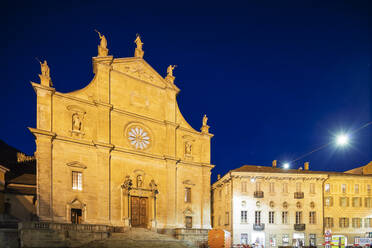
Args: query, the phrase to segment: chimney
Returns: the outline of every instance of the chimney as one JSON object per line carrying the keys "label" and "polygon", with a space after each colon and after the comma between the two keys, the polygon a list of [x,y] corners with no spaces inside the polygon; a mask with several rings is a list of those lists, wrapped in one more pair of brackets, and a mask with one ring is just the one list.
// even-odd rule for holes
{"label": "chimney", "polygon": [[272,167],[275,168],[277,167],[277,160],[273,160],[272,163]]}
{"label": "chimney", "polygon": [[221,176],[219,173],[217,176],[217,180],[220,180]]}
{"label": "chimney", "polygon": [[304,164],[304,168],[307,172],[309,169],[309,162],[305,162]]}

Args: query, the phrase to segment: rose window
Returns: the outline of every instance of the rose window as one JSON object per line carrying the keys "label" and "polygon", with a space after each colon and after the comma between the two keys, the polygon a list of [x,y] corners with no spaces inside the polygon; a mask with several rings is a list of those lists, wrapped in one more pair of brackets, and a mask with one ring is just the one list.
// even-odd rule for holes
{"label": "rose window", "polygon": [[150,142],[150,138],[148,134],[149,133],[143,130],[143,129],[139,127],[134,127],[136,128],[131,128],[128,133],[128,138],[131,144],[132,145],[137,149],[141,149],[141,150],[145,149],[149,146]]}

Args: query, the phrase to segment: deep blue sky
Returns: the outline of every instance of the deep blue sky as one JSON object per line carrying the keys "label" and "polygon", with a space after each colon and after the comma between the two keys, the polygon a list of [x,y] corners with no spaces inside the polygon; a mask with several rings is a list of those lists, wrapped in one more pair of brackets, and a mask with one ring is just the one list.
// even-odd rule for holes
{"label": "deep blue sky", "polygon": [[[55,1],[6,1],[2,5],[0,19],[1,33],[0,50],[1,58],[0,71],[1,78],[0,104],[2,108],[0,127],[0,139],[31,155],[35,149],[34,139],[26,127],[35,127],[36,97],[29,81],[38,81],[39,65],[35,58],[48,59],[55,88],[63,93],[79,89],[90,83],[92,76],[91,58],[97,54],[98,36],[93,30],[97,29],[107,37],[109,53],[117,57],[133,56],[135,34],[140,33],[144,44],[145,60],[164,76],[168,64],[177,64],[175,71],[176,83],[181,90],[178,100],[181,110],[187,121],[196,129],[200,129],[203,113],[208,114],[210,130],[215,136],[212,141],[213,181],[218,173],[224,174],[229,170],[246,164],[271,165],[271,160],[288,161],[331,141],[333,135],[342,130],[353,130],[372,120],[371,95],[371,31],[368,24],[371,7],[370,1],[223,1],[222,5],[214,1],[182,1],[163,2],[159,1]],[[291,168],[297,168],[305,161],[309,161],[312,170],[335,170],[340,171],[363,165],[372,160],[372,125],[353,135],[352,146],[344,149],[335,149],[332,145],[293,164]]]}

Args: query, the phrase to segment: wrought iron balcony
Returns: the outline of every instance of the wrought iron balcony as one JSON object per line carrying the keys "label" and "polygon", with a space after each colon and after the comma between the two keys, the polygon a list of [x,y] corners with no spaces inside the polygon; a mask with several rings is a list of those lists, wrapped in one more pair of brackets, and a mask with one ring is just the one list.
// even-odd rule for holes
{"label": "wrought iron balcony", "polygon": [[294,199],[303,199],[304,197],[304,192],[295,192],[294,195]]}
{"label": "wrought iron balcony", "polygon": [[263,198],[264,196],[264,192],[262,191],[255,191],[254,194],[254,198]]}
{"label": "wrought iron balcony", "polygon": [[294,224],[294,230],[297,231],[304,231],[306,226],[304,225],[306,224]]}
{"label": "wrought iron balcony", "polygon": [[265,224],[261,224],[263,223],[259,224],[253,224],[253,230],[258,231],[263,231],[265,228]]}

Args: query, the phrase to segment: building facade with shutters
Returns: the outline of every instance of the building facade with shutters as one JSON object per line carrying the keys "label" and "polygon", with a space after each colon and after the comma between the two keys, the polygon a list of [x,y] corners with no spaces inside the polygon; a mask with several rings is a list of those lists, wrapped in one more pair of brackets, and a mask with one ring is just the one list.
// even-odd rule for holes
{"label": "building facade with shutters", "polygon": [[256,244],[268,247],[310,245],[324,245],[326,241],[324,237],[325,231],[330,233],[330,244],[338,245],[338,241],[345,242],[350,245],[358,244],[360,238],[370,237],[372,230],[372,206],[371,193],[372,181],[371,164],[345,172],[310,171],[308,162],[304,166],[304,170],[282,169],[276,167],[276,161],[273,161],[273,167],[246,165],[229,172],[212,185],[212,219],[213,227],[225,229],[231,232],[233,244]]}
{"label": "building facade with shutters", "polygon": [[41,63],[40,83],[32,83],[37,99],[37,119],[36,128],[29,128],[36,140],[37,186],[36,194],[37,198],[36,211],[39,220],[49,222],[99,224],[128,227],[142,227],[152,229],[174,230],[178,228],[199,229],[207,229],[211,227],[210,218],[210,172],[213,167],[210,162],[210,141],[213,135],[209,133],[206,116],[201,120],[202,126],[200,131],[194,129],[185,120],[178,107],[176,97],[180,90],[174,83],[173,66],[168,67],[167,76],[163,77],[150,66],[143,58],[142,43],[138,35],[136,42],[135,57],[118,58],[108,55],[107,42],[104,36],[100,34],[101,42],[98,48],[98,56],[92,58],[94,78],[85,88],[67,93],[58,92],[52,85],[49,68],[46,62]]}
{"label": "building facade with shutters", "polygon": [[325,229],[329,231],[333,240],[343,243],[351,244],[360,244],[359,238],[363,238],[367,237],[372,238],[372,162],[364,166],[347,171],[344,173],[329,173],[329,177],[325,183],[324,188],[324,223]]}

